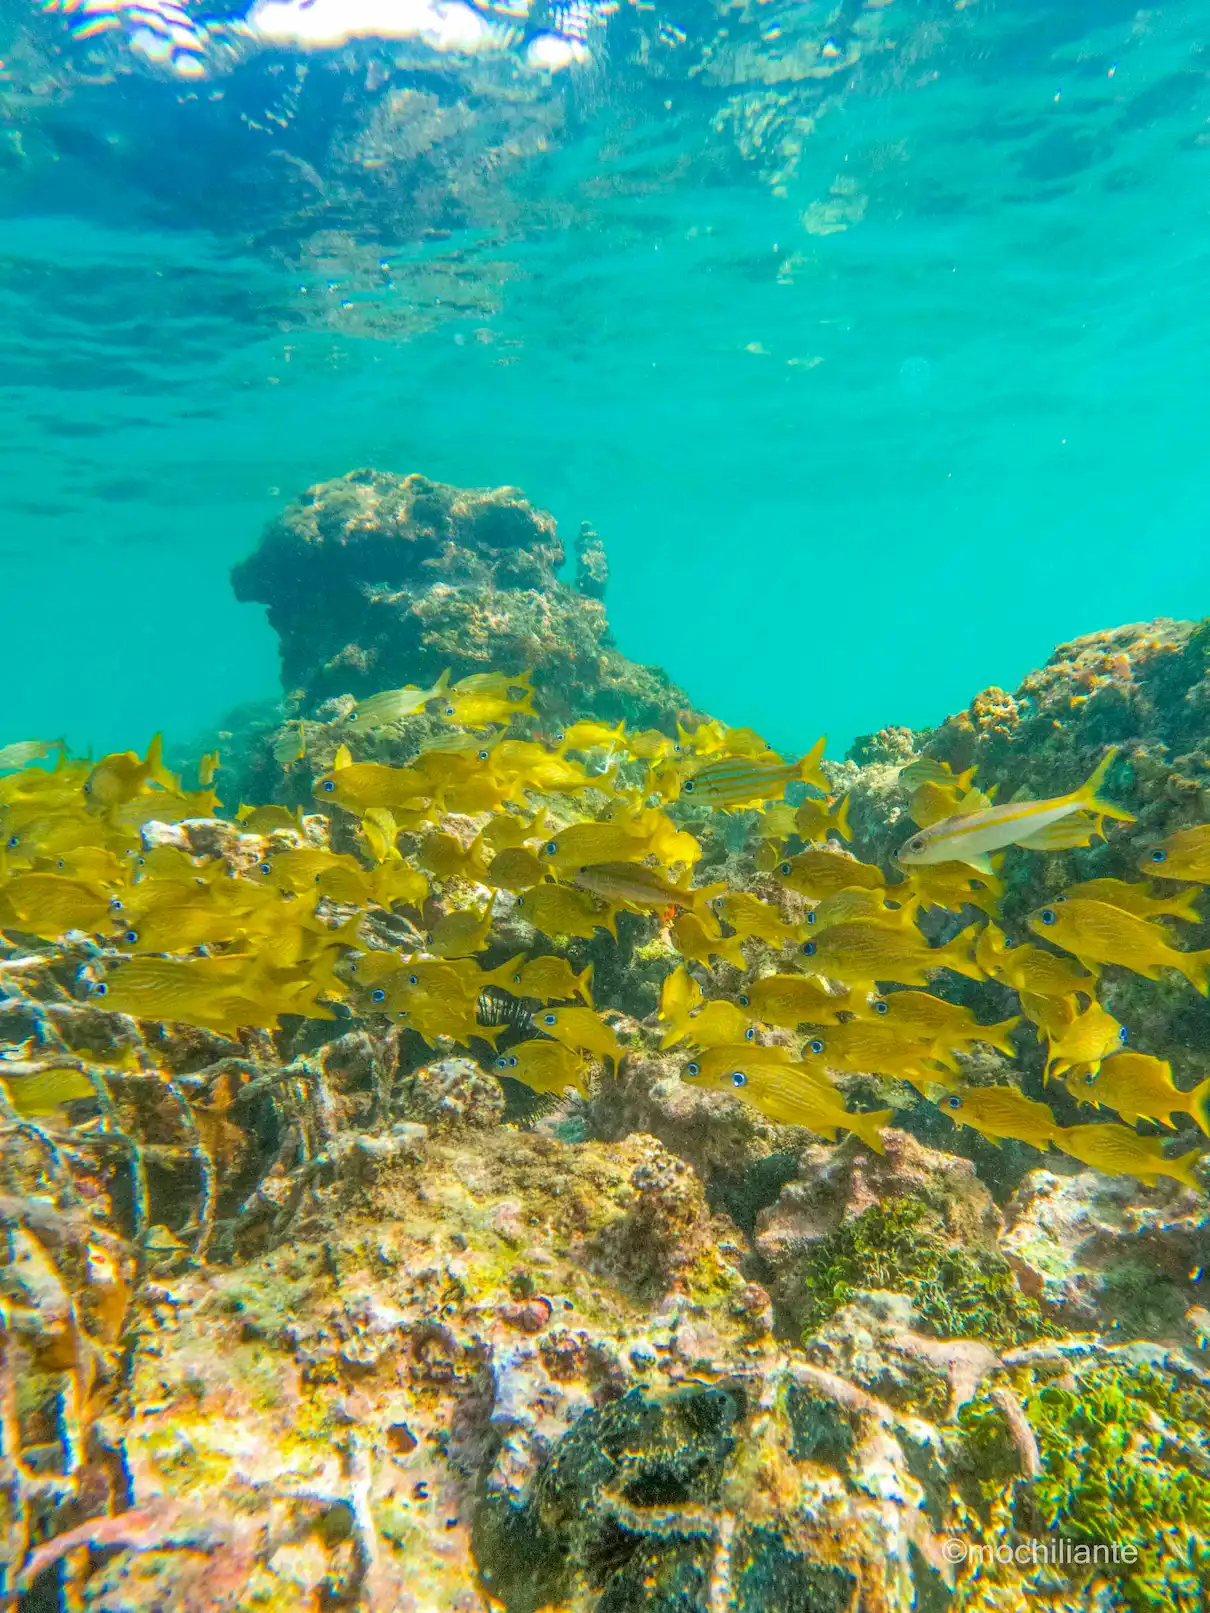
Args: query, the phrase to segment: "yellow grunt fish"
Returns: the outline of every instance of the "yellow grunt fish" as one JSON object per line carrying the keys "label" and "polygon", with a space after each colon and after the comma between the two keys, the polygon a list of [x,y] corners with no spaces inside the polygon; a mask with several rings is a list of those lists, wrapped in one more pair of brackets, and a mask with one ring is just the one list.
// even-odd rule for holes
{"label": "yellow grunt fish", "polygon": [[606,862],[579,866],[572,871],[571,877],[576,886],[606,898],[612,903],[641,910],[664,911],[670,907],[678,907],[704,914],[706,910],[704,904],[728,888],[722,882],[694,888],[688,886],[689,872],[684,877],[684,883],[674,883],[666,878],[656,869],[644,864],[625,862]]}
{"label": "yellow grunt fish", "polygon": [[1076,1065],[1089,1066],[1095,1073],[1103,1059],[1120,1050],[1127,1038],[1127,1029],[1095,1000],[1082,1012],[1077,1013],[1058,1035],[1049,1037],[1048,1056],[1044,1072],[1047,1080],[1057,1077]]}
{"label": "yellow grunt fish", "polygon": [[798,975],[774,974],[757,980],[740,993],[737,999],[741,1007],[750,1009],[753,1016],[764,1023],[793,1031],[800,1025],[838,1025],[838,1013],[851,1010],[850,993],[833,994],[829,992],[814,979]]}
{"label": "yellow grunt fish", "polygon": [[1202,1156],[1198,1148],[1171,1160],[1164,1155],[1162,1138],[1143,1137],[1127,1127],[1106,1123],[1057,1128],[1054,1141],[1059,1149],[1093,1168],[1108,1174],[1130,1174],[1151,1185],[1162,1175],[1200,1191],[1203,1186],[1193,1168]]}
{"label": "yellow grunt fish", "polygon": [[902,845],[896,857],[904,868],[931,863],[960,860],[982,871],[990,871],[990,854],[1013,844],[1040,850],[1055,850],[1086,842],[1078,837],[1088,826],[1080,824],[1073,840],[1070,819],[1081,812],[1132,823],[1133,815],[1100,797],[1097,793],[1117,752],[1115,747],[1107,752],[1085,784],[1071,794],[1042,801],[1015,801],[947,818],[921,830]]}
{"label": "yellow grunt fish", "polygon": [[831,832],[848,842],[852,837],[848,817],[849,797],[846,793],[844,797],[822,800],[811,799],[803,803],[793,814],[793,830],[804,840],[809,842],[824,841]]}
{"label": "yellow grunt fish", "polygon": [[591,1008],[580,1006],[549,1007],[534,1016],[535,1027],[566,1046],[601,1057],[620,1058],[624,1051],[611,1026]]}
{"label": "yellow grunt fish", "polygon": [[544,864],[557,871],[572,870],[581,865],[639,861],[650,851],[648,837],[635,832],[628,823],[606,822],[581,822],[568,825],[543,843],[538,854]]}
{"label": "yellow grunt fish", "polygon": [[539,885],[519,896],[514,906],[515,913],[547,936],[565,935],[591,939],[597,928],[603,928],[617,941],[615,909],[611,906],[599,904],[589,892],[568,886]]}
{"label": "yellow grunt fish", "polygon": [[540,1093],[560,1094],[570,1088],[577,1090],[584,1096],[588,1096],[588,1065],[579,1053],[557,1041],[535,1039],[520,1042],[494,1061],[496,1074],[512,1077]]}
{"label": "yellow grunt fish", "polygon": [[910,925],[915,905],[909,900],[905,906],[889,908],[885,902],[886,890],[854,886],[837,891],[821,900],[806,916],[801,933],[818,934],[835,925],[860,921],[883,926],[900,927]]}
{"label": "yellow grunt fish", "polygon": [[909,1038],[902,1030],[876,1021],[852,1020],[811,1037],[802,1050],[802,1061],[813,1068],[816,1061],[830,1069],[843,1072],[876,1074],[909,1081],[915,1085],[950,1085],[958,1066],[931,1042]]}
{"label": "yellow grunt fish", "polygon": [[1064,997],[1079,993],[1091,995],[1095,985],[1095,978],[1072,959],[1061,957],[1029,944],[1010,948],[1003,933],[991,924],[981,931],[976,943],[975,959],[990,977],[1017,991],[1035,996]]}
{"label": "yellow grunt fish", "polygon": [[57,749],[62,756],[66,751],[66,741],[52,741],[31,740],[33,741],[16,742],[0,748],[0,771],[7,771],[23,769],[33,763],[44,759]]}
{"label": "yellow grunt fish", "polygon": [[828,785],[818,765],[826,742],[822,738],[795,764],[763,760],[758,757],[718,759],[707,764],[681,780],[680,793],[683,798],[715,808],[726,809],[781,796],[787,784],[799,780],[812,784],[826,794]]}
{"label": "yellow grunt fish", "polygon": [[946,967],[971,979],[982,979],[983,971],[971,958],[969,931],[962,931],[945,945],[930,948],[915,927],[893,927],[856,922],[837,925],[816,938],[803,941],[799,952],[811,960],[810,969],[856,989],[870,989],[880,981],[912,986],[925,986],[932,971]]}
{"label": "yellow grunt fish", "polygon": [[423,711],[429,702],[444,695],[449,687],[450,668],[446,668],[431,688],[421,688],[411,685],[398,689],[387,690],[357,702],[346,721],[368,731],[394,724]]}
{"label": "yellow grunt fish", "polygon": [[451,912],[443,916],[430,931],[427,950],[436,956],[454,959],[474,956],[485,949],[492,924],[492,905],[490,900],[481,911],[467,909]]}
{"label": "yellow grunt fish", "polygon": [[881,1134],[894,1115],[891,1109],[863,1112],[845,1110],[839,1095],[803,1078],[802,1072],[793,1065],[757,1065],[747,1058],[730,1069],[693,1078],[691,1064],[684,1072],[696,1085],[731,1094],[752,1105],[775,1123],[800,1126],[833,1140],[838,1129],[850,1130],[875,1152],[884,1152]]}
{"label": "yellow grunt fish", "polygon": [[1187,888],[1169,897],[1155,896],[1146,882],[1128,882],[1108,878],[1091,880],[1066,888],[1065,898],[1082,898],[1101,902],[1144,918],[1171,917],[1194,923],[1202,923],[1202,916],[1193,904],[1194,892]]}
{"label": "yellow grunt fish", "polygon": [[590,986],[594,966],[590,962],[579,974],[575,973],[566,958],[553,955],[541,955],[526,961],[511,977],[510,987],[517,995],[538,998],[545,1002],[565,1000],[576,998],[588,1006],[592,1006]]}
{"label": "yellow grunt fish", "polygon": [[135,752],[113,753],[102,758],[92,769],[82,787],[91,806],[103,808],[114,807],[142,793],[148,784],[155,784],[175,794],[180,790],[180,777],[165,769],[162,759],[162,735],[157,733],[152,739],[145,757],[140,759]]}
{"label": "yellow grunt fish", "polygon": [[1203,824],[1175,832],[1146,854],[1138,865],[1141,872],[1168,879],[1185,879],[1200,884],[1210,884],[1210,824]]}
{"label": "yellow grunt fish", "polygon": [[797,940],[796,928],[782,919],[780,912],[774,906],[746,891],[727,891],[714,905],[719,916],[736,931],[741,940],[755,937],[776,948]]}
{"label": "yellow grunt fish", "polygon": [[850,888],[885,889],[885,881],[881,872],[875,865],[865,863],[839,851],[810,849],[778,864],[776,872],[787,887],[810,899],[819,900]]}
{"label": "yellow grunt fish", "polygon": [[1016,1056],[1016,1049],[1008,1038],[1011,1031],[1022,1022],[1019,1015],[993,1024],[981,1024],[969,1009],[918,990],[904,990],[871,1000],[868,1007],[874,1014],[884,1017],[887,1023],[925,1041],[940,1041],[949,1047],[958,1047],[977,1042],[994,1047],[1010,1058]]}
{"label": "yellow grunt fish", "polygon": [[1169,1062],[1146,1054],[1123,1050],[1105,1059],[1096,1071],[1086,1066],[1075,1066],[1066,1077],[1066,1088],[1076,1101],[1112,1109],[1124,1120],[1132,1124],[1141,1118],[1170,1125],[1173,1112],[1191,1115],[1203,1133],[1210,1135],[1210,1077],[1185,1093],[1175,1087]]}
{"label": "yellow grunt fish", "polygon": [[756,1033],[747,1014],[737,1004],[724,1000],[717,999],[708,1002],[687,1021],[685,1034],[691,1047],[702,1049],[735,1044],[755,1039]]}
{"label": "yellow grunt fish", "polygon": [[1028,1098],[1012,1085],[964,1089],[947,1094],[939,1100],[938,1107],[957,1125],[966,1125],[993,1140],[1013,1139],[1026,1142],[1044,1151],[1050,1143],[1057,1143],[1061,1131],[1048,1105]]}
{"label": "yellow grunt fish", "polygon": [[495,889],[504,889],[517,893],[531,889],[541,883],[547,877],[547,870],[535,854],[523,846],[513,846],[498,852],[492,859],[485,870],[477,875],[479,881]]}
{"label": "yellow grunt fish", "polygon": [[672,922],[669,932],[674,945],[684,958],[710,967],[712,958],[717,957],[741,971],[747,968],[747,962],[743,954],[740,935],[724,937],[715,933],[718,927],[712,922],[708,927],[697,912],[680,911]]}
{"label": "yellow grunt fish", "polygon": [[608,727],[601,723],[589,720],[582,720],[569,725],[566,729],[555,735],[558,755],[571,750],[583,753],[596,748],[613,749],[625,743],[625,723],[619,722],[613,727]]}
{"label": "yellow grunt fish", "polygon": [[657,1018],[666,1028],[660,1044],[661,1049],[666,1049],[684,1038],[687,1033],[691,1013],[702,1004],[701,987],[682,964],[667,975],[662,983]]}
{"label": "yellow grunt fish", "polygon": [[1168,968],[1181,972],[1195,989],[1205,994],[1210,983],[1210,951],[1180,951],[1170,946],[1167,933],[1155,923],[1100,902],[1079,898],[1041,907],[1027,921],[1034,932],[1059,945],[1095,971],[1103,964],[1118,964],[1150,979],[1159,979],[1161,969]]}
{"label": "yellow grunt fish", "polygon": [[341,758],[339,752],[333,771],[314,780],[313,795],[322,803],[333,804],[359,815],[369,808],[405,808],[413,806],[426,797],[427,781],[416,770],[369,762],[357,763]]}

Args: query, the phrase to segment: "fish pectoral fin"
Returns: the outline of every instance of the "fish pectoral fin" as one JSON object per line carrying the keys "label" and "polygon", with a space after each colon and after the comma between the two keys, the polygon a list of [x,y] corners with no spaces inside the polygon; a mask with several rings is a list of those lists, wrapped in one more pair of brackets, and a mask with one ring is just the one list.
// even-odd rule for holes
{"label": "fish pectoral fin", "polygon": [[989,854],[978,852],[963,856],[961,860],[964,865],[973,868],[982,874],[993,875],[995,870]]}

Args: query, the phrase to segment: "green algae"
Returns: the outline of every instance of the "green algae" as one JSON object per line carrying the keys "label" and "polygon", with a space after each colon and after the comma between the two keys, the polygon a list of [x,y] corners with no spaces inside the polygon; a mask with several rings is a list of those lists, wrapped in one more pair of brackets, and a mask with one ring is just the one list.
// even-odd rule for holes
{"label": "green algae", "polygon": [[957,1246],[929,1205],[919,1198],[906,1197],[868,1208],[823,1239],[807,1265],[805,1280],[808,1298],[805,1334],[810,1334],[863,1290],[876,1289],[909,1294],[924,1325],[942,1337],[971,1337],[1007,1347],[1043,1336],[1056,1336],[1062,1331],[1042,1316],[1036,1300],[1022,1293],[1007,1262],[992,1250],[972,1251]]}
{"label": "green algae", "polygon": [[[1056,1536],[1075,1545],[1118,1547],[1118,1556],[1134,1559],[1099,1567],[1116,1578],[1126,1607],[1137,1613],[1192,1613],[1205,1607],[1205,1588],[1210,1579],[1210,1391],[1180,1386],[1145,1364],[1098,1364],[1081,1374],[1075,1389],[1053,1381],[1016,1387],[1042,1456],[1042,1472],[1027,1492],[1017,1492],[1013,1519],[1026,1534]],[[1002,1414],[990,1400],[982,1399],[964,1407],[958,1422],[984,1498],[991,1500],[1020,1469]]]}

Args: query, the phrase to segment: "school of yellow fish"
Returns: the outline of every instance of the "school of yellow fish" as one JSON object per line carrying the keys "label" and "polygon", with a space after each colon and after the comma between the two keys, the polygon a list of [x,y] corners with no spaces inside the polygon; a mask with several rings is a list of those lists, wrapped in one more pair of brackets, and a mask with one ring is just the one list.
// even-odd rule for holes
{"label": "school of yellow fish", "polygon": [[[1169,1159],[1161,1136],[1134,1128],[1185,1114],[1210,1135],[1210,1077],[1182,1092],[1165,1060],[1124,1046],[1126,1032],[1096,997],[1101,966],[1118,965],[1152,979],[1175,970],[1202,993],[1210,980],[1210,951],[1182,949],[1172,926],[1201,921],[1190,885],[1210,884],[1210,824],[1180,831],[1145,853],[1139,873],[1188,884],[1161,894],[1147,880],[1089,880],[1033,913],[1027,923],[1043,944],[1011,944],[996,922],[1002,888],[993,858],[1011,844],[1042,854],[1087,843],[1124,812],[1099,794],[1114,753],[1070,796],[998,804],[929,757],[901,771],[916,832],[901,846],[893,876],[851,855],[847,799],[830,798],[820,741],[798,762],[783,761],[757,733],[708,721],[675,736],[583,720],[548,738],[518,737],[517,719],[535,719],[529,674],[493,673],[381,693],[358,703],[343,721],[356,743],[422,712],[446,725],[403,766],[354,758],[346,742],[313,786],[315,813],[241,805],[232,813],[239,852],[200,857],[147,827],[220,817],[215,755],[203,758],[194,790],[165,768],[158,735],[147,750],[73,761],[61,742],[23,741],[0,750],[0,1002],[18,964],[25,981],[41,942],[49,966],[72,949],[78,993],[97,1009],[234,1036],[245,1027],[277,1028],[283,1016],[390,1018],[428,1042],[495,1045],[506,1029],[524,1033],[495,1056],[494,1069],[542,1094],[590,1093],[594,1070],[652,1046],[620,1038],[592,995],[592,968],[575,971],[562,951],[569,937],[617,936],[618,913],[650,915],[680,959],[662,981],[657,1045],[684,1054],[683,1079],[743,1099],[769,1118],[833,1140],[847,1129],[877,1150],[895,1108],[849,1109],[840,1083],[851,1073],[884,1078],[902,1108],[923,1099],[984,1136],[1055,1148],[1098,1170],[1197,1185],[1197,1149]],[[1013,1033],[1046,1042],[1045,1078],[1115,1119],[1068,1126],[1014,1085],[964,1085],[960,1057],[978,1042],[1016,1059]],[[39,1063],[26,1046],[0,1065],[0,1094],[22,1115],[50,1116],[94,1090],[79,1072]],[[727,813],[745,813],[757,868],[788,895],[781,902],[693,877],[709,838]],[[1020,1013],[993,1024],[929,989],[939,969],[1014,991]],[[306,729],[294,724],[274,749],[284,768],[306,762]],[[493,932],[505,918],[533,942],[501,963]],[[945,943],[929,942],[940,910],[970,921]],[[719,961],[744,973],[725,996],[715,976]],[[797,783],[813,793],[794,805],[783,797]],[[334,829],[352,851],[329,849]]]}

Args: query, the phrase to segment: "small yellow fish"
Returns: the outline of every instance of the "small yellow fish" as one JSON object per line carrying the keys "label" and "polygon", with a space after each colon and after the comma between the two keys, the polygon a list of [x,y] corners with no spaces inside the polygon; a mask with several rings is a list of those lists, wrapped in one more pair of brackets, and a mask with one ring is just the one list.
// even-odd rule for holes
{"label": "small yellow fish", "polygon": [[612,906],[600,904],[589,892],[572,887],[559,885],[540,885],[518,896],[513,911],[547,936],[571,936],[590,939],[598,928],[604,929],[617,941],[615,910]]}
{"label": "small yellow fish", "polygon": [[[783,841],[793,834],[798,832],[796,822],[797,813],[795,807],[784,801],[773,801],[768,803],[760,813],[754,827],[754,834],[759,841],[774,840]],[[806,806],[813,807],[823,804],[809,801]]]}
{"label": "small yellow fish", "polygon": [[480,911],[466,909],[447,913],[433,927],[429,935],[427,950],[439,958],[463,958],[476,955],[485,949],[493,920],[491,901]]}
{"label": "small yellow fish", "polygon": [[453,693],[460,694],[493,695],[508,698],[517,690],[516,699],[533,693],[533,670],[526,670],[519,673],[495,672],[484,672],[466,675],[453,686]]}
{"label": "small yellow fish", "polygon": [[727,891],[715,904],[715,909],[721,918],[734,929],[741,940],[756,937],[775,947],[779,947],[797,940],[796,927],[784,921],[777,908],[746,891]]}
{"label": "small yellow fish", "polygon": [[831,1140],[841,1127],[851,1131],[875,1152],[884,1152],[881,1134],[894,1115],[891,1109],[866,1112],[846,1111],[837,1093],[823,1090],[791,1065],[757,1065],[746,1057],[729,1070],[692,1077],[692,1065],[686,1066],[685,1074],[697,1085],[729,1093],[748,1103],[775,1123],[801,1126]]}
{"label": "small yellow fish", "polygon": [[1156,1137],[1143,1137],[1123,1126],[1101,1123],[1058,1128],[1053,1140],[1059,1149],[1093,1168],[1108,1174],[1130,1174],[1151,1185],[1162,1175],[1199,1190],[1203,1187],[1194,1169],[1201,1156],[1200,1150],[1194,1149],[1183,1155],[1170,1159],[1163,1154],[1163,1140]]}
{"label": "small yellow fish", "polygon": [[708,1002],[687,1021],[685,1033],[690,1046],[703,1049],[754,1040],[756,1033],[749,1017],[739,1005],[725,1000],[713,1000]]}
{"label": "small yellow fish", "polygon": [[1129,882],[1107,878],[1090,880],[1067,888],[1064,894],[1066,898],[1082,898],[1101,902],[1144,918],[1173,917],[1193,923],[1202,923],[1202,916],[1193,904],[1194,892],[1187,888],[1169,897],[1155,896],[1146,882]]}
{"label": "small yellow fish", "polygon": [[51,741],[32,740],[32,741],[16,742],[0,748],[0,771],[8,771],[25,768],[33,763],[44,759],[57,749],[62,756],[66,751],[66,741]]}
{"label": "small yellow fish", "polygon": [[649,850],[648,837],[634,832],[628,823],[590,822],[571,823],[543,843],[538,855],[546,866],[560,871],[573,869],[581,865],[639,861]]}
{"label": "small yellow fish", "polygon": [[793,764],[758,758],[727,758],[710,762],[681,780],[680,791],[682,798],[716,808],[728,809],[759,801],[781,796],[787,784],[800,780],[814,785],[826,795],[828,786],[819,766],[825,742],[821,737],[805,756]]}
{"label": "small yellow fish", "polygon": [[625,743],[625,732],[624,723],[620,722],[613,727],[608,727],[601,723],[588,720],[574,722],[555,737],[559,756],[569,751],[587,752],[597,748],[613,749]]}
{"label": "small yellow fish", "polygon": [[549,1007],[533,1016],[536,1028],[568,1047],[593,1054],[598,1057],[620,1058],[624,1051],[613,1030],[593,1009],[581,1006]]}
{"label": "small yellow fish", "polygon": [[908,879],[901,885],[890,887],[888,894],[905,903],[909,898],[920,908],[938,907],[957,912],[968,905],[979,908],[993,919],[998,911],[998,900],[1003,894],[1003,883],[992,873],[981,873],[962,863],[949,862],[921,865],[911,868]]}
{"label": "small yellow fish", "polygon": [[180,790],[180,778],[165,768],[162,759],[162,735],[157,733],[152,739],[145,757],[140,759],[135,752],[113,753],[102,758],[92,769],[82,787],[90,804],[96,807],[112,807],[129,800],[143,791],[147,784],[152,783],[174,793]]}
{"label": "small yellow fish", "polygon": [[1068,1075],[1065,1084],[1070,1095],[1078,1101],[1112,1109],[1124,1120],[1132,1124],[1141,1118],[1170,1125],[1172,1113],[1189,1114],[1204,1133],[1210,1135],[1210,1077],[1185,1093],[1175,1087],[1169,1063],[1154,1056],[1125,1050],[1105,1059],[1096,1071],[1086,1066],[1075,1066]]}
{"label": "small yellow fish", "polygon": [[819,849],[810,849],[780,863],[775,871],[787,887],[810,899],[818,900],[846,889],[858,887],[873,890],[885,890],[885,881],[881,872],[876,866],[862,862],[842,852]]}
{"label": "small yellow fish", "polygon": [[1048,1105],[1028,1098],[1013,1086],[990,1086],[978,1088],[967,1088],[947,1094],[938,1101],[938,1108],[957,1125],[965,1124],[992,1140],[1013,1139],[1026,1142],[1044,1151],[1049,1143],[1057,1143],[1061,1132]]}
{"label": "small yellow fish", "polygon": [[1166,879],[1185,879],[1200,884],[1210,884],[1210,824],[1203,824],[1174,832],[1145,855],[1138,865],[1141,872]]}
{"label": "small yellow fish", "polygon": [[686,959],[710,967],[712,958],[717,957],[741,971],[747,967],[739,936],[723,936],[713,933],[718,927],[712,923],[707,926],[697,912],[680,911],[672,922],[669,933],[676,949]]}
{"label": "small yellow fish", "polygon": [[701,1005],[703,996],[700,986],[682,964],[667,975],[662,984],[657,1016],[666,1029],[660,1044],[661,1050],[673,1046],[687,1034],[691,1014]]}
{"label": "small yellow fish", "polygon": [[241,803],[235,815],[236,820],[247,833],[268,834],[278,829],[301,832],[301,812],[292,812],[276,804],[249,806]]}
{"label": "small yellow fish", "polygon": [[547,814],[544,806],[529,820],[509,812],[495,813],[481,831],[483,842],[495,852],[513,849],[531,841],[540,840],[546,837]]}
{"label": "small yellow fish", "polygon": [[588,1006],[593,1006],[590,989],[593,967],[591,962],[577,975],[565,957],[552,955],[541,955],[526,961],[511,977],[510,989],[520,996],[537,998],[545,1002],[569,1000],[577,997]]}
{"label": "small yellow fish", "polygon": [[607,862],[577,866],[570,874],[575,885],[605,898],[612,903],[643,911],[663,911],[671,907],[678,907],[706,915],[705,904],[728,887],[722,882],[690,889],[687,872],[684,883],[670,882],[660,871],[645,864],[626,862]]}
{"label": "small yellow fish", "polygon": [[152,822],[173,824],[192,819],[216,818],[220,803],[216,792],[210,788],[187,792],[157,790],[138,795],[112,806],[107,813],[108,822],[120,833],[136,836],[145,824]]}
{"label": "small yellow fish", "polygon": [[835,925],[859,921],[883,926],[902,927],[910,924],[914,910],[914,903],[896,907],[888,907],[885,898],[888,893],[884,890],[856,886],[843,889],[823,899],[806,917],[798,935],[818,934]]}
{"label": "small yellow fish", "polygon": [[0,1088],[6,1092],[13,1106],[21,1116],[32,1119],[47,1118],[68,1103],[95,1098],[94,1086],[81,1071],[68,1067],[47,1066],[27,1073],[9,1073],[0,1063]]}
{"label": "small yellow fish", "polygon": [[52,873],[22,872],[0,881],[0,928],[8,927],[49,940],[59,939],[72,930],[95,934],[109,928],[112,916],[109,894],[103,888]]}
{"label": "small yellow fish", "polygon": [[834,1071],[874,1074],[906,1080],[915,1085],[949,1085],[957,1067],[949,1057],[927,1041],[914,1040],[897,1028],[876,1021],[852,1020],[812,1036],[802,1050],[802,1062],[812,1068],[817,1064]]}
{"label": "small yellow fish", "polygon": [[955,775],[948,763],[925,754],[902,768],[897,781],[907,789],[912,790],[925,783],[934,783],[957,787],[964,790],[968,788],[975,771],[973,767],[960,775]]}
{"label": "small yellow fish", "polygon": [[1079,1011],[1080,997],[1074,994],[1065,997],[1037,995],[1026,991],[1020,991],[1019,1000],[1024,1014],[1035,1026],[1038,1040],[1045,1038],[1051,1042],[1057,1042],[1072,1023]]}
{"label": "small yellow fish", "polygon": [[287,771],[299,762],[305,759],[307,747],[305,729],[301,722],[290,721],[280,731],[272,746],[272,754],[277,765]]}
{"label": "small yellow fish", "polygon": [[691,731],[677,721],[677,751],[685,755],[700,757],[720,754],[723,750],[726,740],[727,729],[720,721],[710,719],[699,721]]}
{"label": "small yellow fish", "polygon": [[433,686],[423,689],[409,684],[403,688],[388,690],[358,702],[346,720],[368,732],[397,723],[408,717],[423,711],[429,702],[444,695],[448,689],[450,672],[447,667]]}
{"label": "small yellow fish", "polygon": [[958,781],[948,784],[932,781],[924,781],[913,791],[909,804],[909,815],[920,828],[928,828],[945,819],[988,808],[992,805],[991,799],[978,790],[964,789]]}
{"label": "small yellow fish", "polygon": [[1020,800],[952,816],[921,830],[902,845],[897,855],[900,865],[907,868],[926,863],[960,861],[984,871],[990,871],[989,854],[1014,844],[1041,850],[1055,850],[1087,842],[1071,838],[1071,826],[1063,822],[1079,812],[1132,823],[1133,816],[1097,794],[1117,753],[1116,747],[1109,749],[1085,784],[1069,795],[1040,801]]}
{"label": "small yellow fish", "polygon": [[964,930],[943,946],[929,947],[914,927],[893,927],[856,922],[833,926],[818,937],[802,942],[800,954],[813,960],[810,969],[856,989],[870,989],[880,981],[912,986],[926,986],[931,971],[946,967],[971,979],[981,979],[984,971],[971,959],[970,934]]}
{"label": "small yellow fish", "polygon": [[1056,1078],[1076,1065],[1088,1066],[1095,1073],[1104,1058],[1120,1050],[1127,1038],[1127,1029],[1095,1000],[1082,1012],[1077,1013],[1057,1037],[1049,1038],[1048,1056],[1045,1068],[1046,1079]]}
{"label": "small yellow fish", "polygon": [[560,1094],[572,1087],[588,1097],[588,1066],[579,1053],[558,1041],[535,1039],[519,1043],[495,1059],[494,1068],[498,1074],[513,1077],[539,1093]]}
{"label": "small yellow fish", "polygon": [[1009,948],[1004,934],[991,924],[983,928],[976,943],[975,956],[977,962],[991,978],[1019,992],[1037,996],[1064,997],[1079,993],[1091,995],[1095,984],[1094,977],[1070,958],[1063,958],[1029,944]]}
{"label": "small yellow fish", "polygon": [[757,980],[741,992],[737,999],[741,1007],[750,1009],[752,1016],[766,1024],[792,1030],[801,1025],[834,1025],[839,1023],[837,1013],[851,1010],[850,993],[833,994],[824,989],[816,980],[799,975],[773,974]]}
{"label": "small yellow fish", "polygon": [[1205,994],[1210,983],[1210,951],[1180,951],[1170,946],[1167,933],[1157,924],[1104,903],[1078,898],[1040,907],[1027,920],[1034,932],[1063,948],[1095,972],[1103,964],[1119,964],[1149,979],[1159,979],[1161,969],[1170,968],[1182,973],[1197,990]]}
{"label": "small yellow fish", "polygon": [[532,690],[526,689],[519,697],[475,692],[452,692],[440,711],[442,718],[464,727],[479,728],[489,724],[509,724],[514,716],[520,714],[537,716],[532,700]]}
{"label": "small yellow fish", "polygon": [[415,853],[416,860],[422,868],[442,879],[459,878],[477,882],[482,869],[481,842],[478,837],[467,847],[456,837],[434,828],[424,835]]}
{"label": "small yellow fish", "polygon": [[848,842],[852,837],[849,822],[849,795],[823,800],[810,799],[802,804],[793,815],[793,826],[795,831],[805,842],[823,842],[831,832]]}
{"label": "small yellow fish", "polygon": [[659,762],[672,753],[676,747],[676,741],[658,730],[650,729],[625,735],[622,742],[625,749],[634,758],[651,762]]}
{"label": "small yellow fish", "polygon": [[1014,1058],[1017,1050],[1007,1037],[1020,1022],[1020,1015],[994,1024],[981,1024],[969,1009],[920,991],[904,990],[871,1000],[868,1009],[908,1035],[927,1042],[942,1042],[947,1048],[961,1047],[977,1042],[993,1047]]}
{"label": "small yellow fish", "polygon": [[726,729],[722,747],[722,754],[734,757],[751,757],[778,762],[782,760],[763,737],[749,726]]}
{"label": "small yellow fish", "polygon": [[316,779],[313,786],[313,795],[322,803],[336,805],[358,815],[368,808],[409,808],[426,798],[426,781],[415,769],[397,768],[378,763],[345,761],[343,766],[339,757],[332,771]]}
{"label": "small yellow fish", "polygon": [[491,860],[486,869],[477,876],[480,881],[494,889],[505,889],[516,893],[526,891],[542,883],[547,876],[547,869],[535,854],[523,846],[514,846],[498,852]]}

